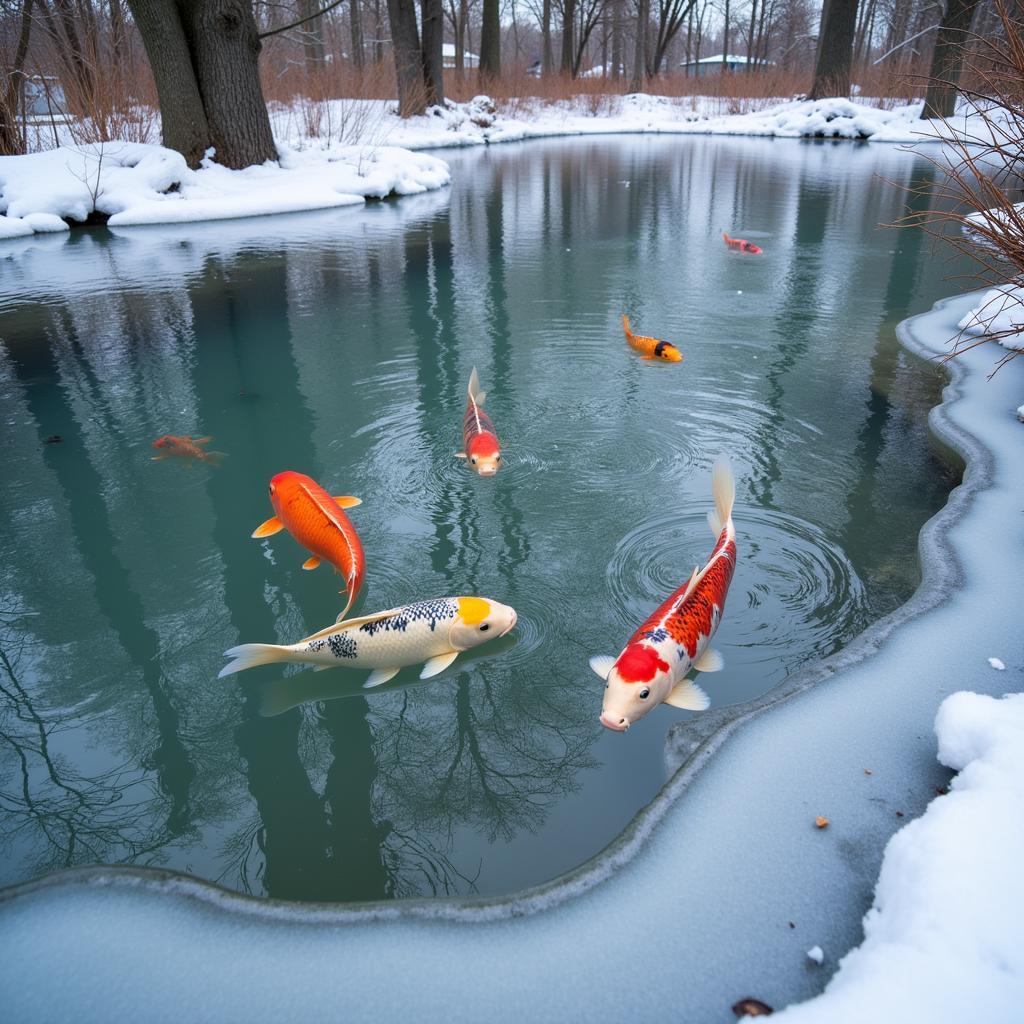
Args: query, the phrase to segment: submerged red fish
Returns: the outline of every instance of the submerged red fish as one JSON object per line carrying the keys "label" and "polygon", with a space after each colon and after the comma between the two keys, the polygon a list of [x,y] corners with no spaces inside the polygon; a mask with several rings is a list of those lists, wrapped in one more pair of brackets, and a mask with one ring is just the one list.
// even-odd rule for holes
{"label": "submerged red fish", "polygon": [[695,569],[689,581],[658,607],[633,635],[619,657],[603,656],[590,658],[590,666],[606,682],[600,722],[609,729],[621,732],[662,702],[690,710],[705,710],[709,703],[706,693],[686,677],[691,668],[708,673],[722,668],[722,657],[708,645],[721,619],[737,556],[732,511],[735,487],[729,464],[722,460],[713,467],[712,486],[716,510],[709,514],[709,522],[718,539],[712,554],[703,569]]}
{"label": "submerged red fish", "polygon": [[342,510],[361,504],[361,499],[350,496],[332,496],[309,476],[293,471],[285,471],[273,477],[269,485],[269,496],[276,515],[262,523],[251,535],[255,538],[264,538],[285,529],[312,555],[303,563],[303,569],[310,570],[317,568],[322,560],[328,562],[345,578],[348,601],[340,616],[339,621],[348,613],[361,587],[365,572],[365,557],[360,540],[352,523]]}
{"label": "submerged red fish", "polygon": [[480,388],[477,371],[474,366],[469,380],[467,404],[464,416],[463,427],[464,450],[456,453],[456,457],[467,459],[471,468],[481,476],[494,476],[500,467],[502,459],[499,441],[492,421],[482,408],[486,395]]}
{"label": "submerged red fish", "polygon": [[726,245],[744,252],[755,255],[762,254],[763,250],[755,244],[743,239],[733,238],[723,231],[723,239]]}
{"label": "submerged red fish", "polygon": [[214,451],[205,451],[202,446],[207,445],[212,441],[212,437],[193,438],[189,436],[164,435],[153,442],[152,447],[158,450],[159,454],[152,457],[155,462],[169,458],[180,458],[190,465],[192,461],[200,461],[215,466],[219,465],[226,453]]}

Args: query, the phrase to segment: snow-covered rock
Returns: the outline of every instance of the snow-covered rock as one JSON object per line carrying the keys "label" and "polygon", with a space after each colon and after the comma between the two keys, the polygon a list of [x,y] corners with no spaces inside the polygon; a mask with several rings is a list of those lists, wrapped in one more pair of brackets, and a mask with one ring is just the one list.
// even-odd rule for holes
{"label": "snow-covered rock", "polygon": [[1024,328],[1024,287],[1007,284],[989,290],[982,297],[981,302],[959,321],[958,327],[967,333],[979,336],[991,336],[1006,348],[1018,350],[1024,349],[1024,339],[1020,336]]}

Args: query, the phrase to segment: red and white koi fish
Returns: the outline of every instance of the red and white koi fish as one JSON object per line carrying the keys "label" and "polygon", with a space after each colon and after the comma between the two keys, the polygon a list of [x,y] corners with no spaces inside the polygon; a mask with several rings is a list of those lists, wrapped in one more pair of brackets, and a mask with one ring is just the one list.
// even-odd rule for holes
{"label": "red and white koi fish", "polygon": [[494,476],[500,467],[502,459],[499,442],[492,421],[482,408],[486,395],[480,388],[477,371],[474,366],[469,380],[467,404],[463,424],[464,450],[455,454],[457,458],[466,458],[471,468],[482,476]]}
{"label": "red and white koi fish", "polygon": [[712,486],[716,509],[707,516],[718,543],[704,569],[695,568],[689,582],[675,592],[643,623],[617,658],[602,656],[590,658],[591,667],[606,683],[600,722],[609,729],[623,731],[662,702],[688,710],[705,710],[711,702],[702,689],[685,676],[691,668],[708,673],[723,668],[722,656],[708,645],[719,624],[737,557],[732,511],[736,486],[728,462],[722,459],[713,467]]}
{"label": "red and white koi fish", "polygon": [[762,254],[763,250],[757,245],[746,240],[730,237],[727,233],[723,232],[723,239],[726,245],[746,253],[755,255]]}
{"label": "red and white koi fish", "polygon": [[285,471],[274,476],[269,485],[269,497],[276,514],[262,524],[250,535],[255,538],[267,537],[285,529],[305,548],[313,554],[301,566],[308,571],[317,568],[323,560],[328,562],[345,578],[348,601],[340,616],[339,621],[348,613],[361,587],[365,572],[365,557],[360,540],[352,523],[342,510],[361,504],[361,499],[350,496],[333,497],[309,476],[293,471]]}
{"label": "red and white koi fish", "polygon": [[198,461],[214,466],[219,466],[226,453],[214,451],[205,451],[203,447],[212,441],[212,437],[193,438],[189,436],[164,435],[152,442],[152,447],[158,450],[158,454],[151,458],[155,461],[159,461],[169,458],[176,458],[184,460],[187,466],[191,466],[193,462]]}
{"label": "red and white koi fish", "polygon": [[649,336],[637,335],[632,332],[628,316],[622,314],[622,324],[627,342],[633,348],[642,354],[642,358],[650,360],[660,360],[670,362],[679,362],[683,360],[683,355],[676,346],[669,342],[660,340]]}

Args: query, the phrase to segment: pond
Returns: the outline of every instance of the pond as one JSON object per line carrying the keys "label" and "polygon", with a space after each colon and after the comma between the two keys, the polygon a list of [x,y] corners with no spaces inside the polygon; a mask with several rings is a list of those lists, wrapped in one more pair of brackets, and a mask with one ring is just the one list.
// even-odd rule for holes
{"label": "pond", "polygon": [[[617,653],[639,621],[711,554],[709,465],[723,451],[736,470],[739,562],[716,643],[726,668],[701,680],[716,707],[760,696],[809,661],[830,654],[911,594],[919,580],[916,535],[958,480],[959,468],[927,433],[943,374],[898,349],[894,325],[953,289],[923,233],[885,229],[908,204],[901,187],[929,174],[925,160],[886,146],[722,138],[604,138],[451,151],[452,189],[359,209],[171,228],[94,229],[9,243],[0,254],[0,400],[3,533],[0,540],[0,885],[79,863],[127,863],[180,869],[240,891],[292,900],[358,901],[442,894],[503,894],[553,878],[597,854],[662,787],[665,729],[690,714],[662,706],[623,736],[600,727],[601,682],[586,665],[590,654]],[[259,670],[217,680],[225,649],[244,641],[290,643],[332,622],[345,601],[329,568],[302,572],[303,550],[285,533],[258,542],[249,533],[270,514],[267,481],[290,468],[364,501],[349,513],[366,549],[367,575],[357,614],[445,594],[483,594],[517,608],[517,629],[424,683],[412,668],[368,694],[363,673]],[[507,459],[496,478],[479,479],[456,459],[468,376],[476,365]],[[221,466],[152,460],[152,440],[164,434],[213,436]],[[623,343],[619,314],[684,351],[682,364],[644,363]],[[722,229],[764,246],[757,258],[725,249]]]}

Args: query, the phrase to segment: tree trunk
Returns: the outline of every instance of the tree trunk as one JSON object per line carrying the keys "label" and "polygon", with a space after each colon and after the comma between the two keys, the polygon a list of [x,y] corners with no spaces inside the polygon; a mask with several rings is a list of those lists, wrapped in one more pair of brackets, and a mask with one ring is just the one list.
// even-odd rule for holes
{"label": "tree trunk", "polygon": [[131,12],[148,54],[156,85],[160,107],[163,145],[182,153],[190,167],[196,167],[212,144],[210,128],[192,61],[192,56],[177,5],[171,0],[128,0]]}
{"label": "tree trunk", "polygon": [[629,89],[632,93],[641,92],[645,82],[647,66],[647,23],[649,19],[649,0],[638,0],[637,7],[638,13],[635,44],[634,62]]}
{"label": "tree trunk", "polygon": [[620,78],[622,72],[624,60],[623,31],[623,0],[612,0],[612,25],[611,48],[611,78],[616,81]]}
{"label": "tree trunk", "polygon": [[832,97],[848,97],[850,92],[853,41],[856,27],[857,0],[824,0],[813,84],[808,98],[814,100]]}
{"label": "tree trunk", "polygon": [[422,49],[423,74],[426,105],[444,105],[443,73],[443,50],[444,22],[442,0],[421,0]]}
{"label": "tree trunk", "polygon": [[480,73],[482,78],[496,80],[501,76],[501,50],[499,0],[483,0],[480,45]]}
{"label": "tree trunk", "polygon": [[552,15],[551,0],[543,0],[542,15],[542,74],[545,78],[550,75],[554,68],[554,62],[551,39],[551,21]]}
{"label": "tree trunk", "polygon": [[313,18],[299,27],[303,44],[304,62],[307,73],[321,71],[325,64],[325,49],[323,33],[322,18],[314,17],[321,6],[319,0],[299,0],[298,9],[299,16],[303,18]]}
{"label": "tree trunk", "polygon": [[388,0],[388,7],[398,92],[399,116],[406,117],[422,114],[426,108],[423,65],[415,9],[414,0]]}
{"label": "tree trunk", "polygon": [[560,69],[563,75],[573,77],[573,69],[575,57],[574,32],[576,7],[576,0],[563,0],[563,17],[562,32],[561,65]]}
{"label": "tree trunk", "polygon": [[730,26],[730,0],[725,0],[724,9],[724,33],[723,38],[722,71],[724,74],[728,69],[729,42]]}
{"label": "tree trunk", "polygon": [[13,63],[7,68],[3,94],[0,98],[0,155],[19,155],[25,152],[25,141],[18,127],[17,119],[19,95],[23,95],[23,69],[28,49],[31,33],[33,0],[23,0],[20,29]]}
{"label": "tree trunk", "polygon": [[951,117],[955,111],[957,87],[963,65],[963,49],[978,0],[949,0],[945,13],[938,30],[929,78],[929,83],[921,116],[922,119]]}
{"label": "tree trunk", "polygon": [[351,59],[353,67],[360,70],[364,67],[364,47],[361,0],[350,0],[350,13]]}
{"label": "tree trunk", "polygon": [[[92,68],[86,58],[77,29],[75,13],[70,0],[55,0],[63,36],[63,45],[60,49],[62,60],[71,73],[71,88],[67,89],[68,100],[76,109],[86,112],[93,93],[93,79]],[[46,9],[45,0],[41,4]]]}

